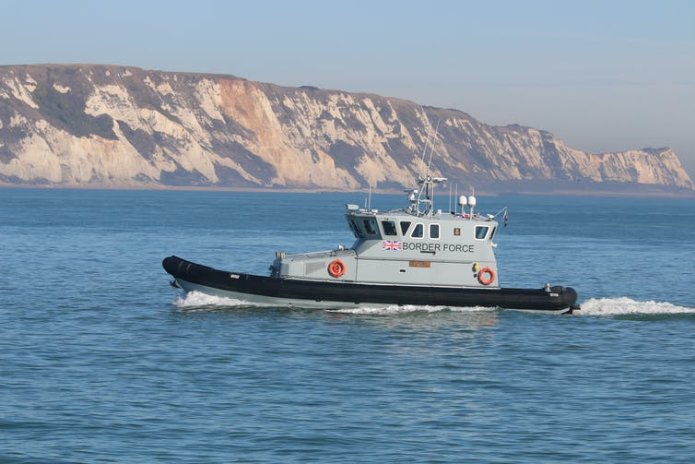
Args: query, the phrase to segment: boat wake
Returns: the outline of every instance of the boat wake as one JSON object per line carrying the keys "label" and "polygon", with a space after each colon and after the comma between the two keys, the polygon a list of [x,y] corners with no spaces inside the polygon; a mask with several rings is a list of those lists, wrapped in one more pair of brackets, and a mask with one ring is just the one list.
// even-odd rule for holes
{"label": "boat wake", "polygon": [[386,306],[364,306],[356,308],[348,308],[333,310],[331,312],[346,314],[363,315],[381,315],[385,316],[392,315],[399,315],[413,313],[426,313],[449,312],[493,312],[497,309],[488,307],[456,307],[440,306],[418,305],[388,305]]}
{"label": "boat wake", "polygon": [[587,316],[605,316],[628,315],[657,315],[680,314],[695,314],[695,308],[680,306],[667,302],[651,301],[638,301],[625,297],[619,298],[609,298],[589,299],[581,304],[581,310],[575,312],[574,315]]}
{"label": "boat wake", "polygon": [[261,307],[270,307],[273,305],[256,303],[238,299],[209,295],[201,292],[191,291],[182,296],[177,297],[173,304],[180,309],[189,310],[205,310],[227,308],[238,308]]}
{"label": "boat wake", "polygon": [[[618,298],[593,298],[581,303],[581,310],[574,312],[578,316],[603,316],[695,314],[695,308],[676,305],[668,302],[650,301],[639,301],[626,297]],[[415,313],[462,312],[494,312],[495,308],[483,307],[454,307],[431,305],[399,305],[371,306],[366,305],[354,308],[346,308],[330,309],[329,312],[345,314],[385,316]],[[178,296],[173,303],[177,308],[188,311],[195,310],[214,310],[228,308],[250,308],[277,307],[277,304],[249,302],[244,300],[210,295],[196,291],[192,291],[183,296]]]}
{"label": "boat wake", "polygon": [[[362,306],[355,308],[348,308],[326,309],[328,311],[335,313],[362,315],[394,315],[420,312],[425,313],[448,312],[472,312],[495,311],[495,308],[483,307],[456,307],[421,305],[387,305],[383,306]],[[271,303],[258,303],[232,298],[209,295],[201,292],[191,291],[184,295],[177,297],[173,303],[177,308],[188,311],[197,310],[215,310],[217,309],[278,307]]]}

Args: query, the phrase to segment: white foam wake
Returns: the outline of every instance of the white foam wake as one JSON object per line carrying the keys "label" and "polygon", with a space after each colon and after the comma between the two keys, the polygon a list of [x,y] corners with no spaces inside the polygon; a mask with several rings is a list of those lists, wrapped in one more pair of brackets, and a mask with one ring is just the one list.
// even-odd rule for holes
{"label": "white foam wake", "polygon": [[680,306],[667,302],[651,301],[638,301],[625,297],[611,298],[589,299],[581,304],[581,310],[575,312],[574,315],[606,316],[640,314],[680,314],[695,313],[695,308]]}
{"label": "white foam wake", "polygon": [[256,303],[243,300],[225,297],[210,295],[200,292],[193,291],[186,293],[183,297],[179,296],[174,302],[174,305],[182,309],[213,309],[235,307],[257,307],[270,306],[262,304]]}
{"label": "white foam wake", "polygon": [[[671,314],[695,314],[695,308],[676,305],[668,302],[652,301],[639,301],[626,297],[617,298],[593,298],[581,303],[581,310],[574,312],[575,315],[586,316],[651,315]],[[332,312],[360,315],[396,315],[421,312],[425,313],[450,312],[476,312],[495,311],[495,308],[483,307],[457,307],[421,305],[388,305],[384,306],[363,306],[352,308],[333,309]],[[206,309],[262,307],[272,307],[277,305],[266,303],[258,303],[232,298],[210,295],[196,291],[192,291],[174,300],[174,305],[182,309]]]}
{"label": "white foam wake", "polygon": [[440,306],[418,305],[388,305],[383,307],[375,306],[362,306],[355,308],[347,308],[335,310],[333,312],[362,315],[394,315],[421,312],[433,313],[446,311],[457,312],[479,312],[484,311],[493,312],[496,308],[482,307],[456,307]]}
{"label": "white foam wake", "polygon": [[[192,310],[229,308],[268,307],[276,307],[276,304],[266,303],[259,303],[233,298],[209,295],[201,292],[191,291],[182,296],[177,297],[173,304],[180,309]],[[411,305],[387,305],[385,306],[362,306],[354,308],[347,308],[329,309],[333,312],[348,314],[371,315],[389,315],[404,314],[418,312],[425,312],[432,313],[445,311],[460,312],[469,312],[494,311],[494,308],[480,307],[454,307],[421,305],[423,306]]]}

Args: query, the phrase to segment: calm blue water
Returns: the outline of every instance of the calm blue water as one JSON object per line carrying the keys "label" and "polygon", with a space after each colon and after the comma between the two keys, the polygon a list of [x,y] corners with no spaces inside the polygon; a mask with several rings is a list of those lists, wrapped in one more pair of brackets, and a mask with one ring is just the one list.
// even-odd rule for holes
{"label": "calm blue water", "polygon": [[[264,273],[276,249],[290,252],[325,249],[352,242],[341,214],[344,202],[363,202],[361,194],[310,194],[0,189],[0,463],[120,462],[261,463],[294,462],[436,462],[518,463],[563,462],[695,462],[695,208],[693,200],[548,197],[479,197],[481,210],[496,211],[508,204],[511,224],[496,237],[503,286],[539,287],[546,282],[575,286],[584,309],[576,316],[539,315],[519,312],[428,307],[359,309],[340,313],[240,306],[236,302],[191,295],[184,298],[169,286],[160,259],[172,254],[226,269]],[[376,196],[373,207],[400,207],[399,197]]]}

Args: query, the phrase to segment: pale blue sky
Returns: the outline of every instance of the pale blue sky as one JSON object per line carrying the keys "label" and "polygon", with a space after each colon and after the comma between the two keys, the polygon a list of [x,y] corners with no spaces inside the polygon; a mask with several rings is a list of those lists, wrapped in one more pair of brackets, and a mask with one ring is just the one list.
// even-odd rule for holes
{"label": "pale blue sky", "polygon": [[0,0],[0,64],[57,63],[97,63],[131,65],[161,70],[224,73],[288,86],[307,85],[400,97],[429,105],[461,109],[490,124],[521,124],[549,130],[576,148],[595,152],[667,145],[675,148],[691,175],[695,178],[695,1],[537,1],[310,1],[171,1],[78,1]]}

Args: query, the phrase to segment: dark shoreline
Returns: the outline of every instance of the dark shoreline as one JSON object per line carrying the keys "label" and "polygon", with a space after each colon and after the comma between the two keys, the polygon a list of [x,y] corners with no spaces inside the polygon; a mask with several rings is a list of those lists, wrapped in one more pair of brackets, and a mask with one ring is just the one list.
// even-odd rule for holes
{"label": "dark shoreline", "polygon": [[[689,190],[649,184],[576,184],[568,183],[564,185],[558,181],[551,186],[536,184],[508,182],[489,184],[475,188],[475,194],[489,196],[517,195],[562,196],[606,197],[652,197],[675,198],[695,198],[695,190]],[[353,192],[368,193],[369,189],[365,188],[352,190],[321,188],[266,188],[211,186],[181,186],[146,184],[142,185],[113,184],[109,185],[97,184],[68,185],[58,184],[26,184],[4,183],[0,181],[0,189],[37,189],[86,190],[132,190],[151,191],[156,190],[169,191],[209,191],[232,192],[277,193],[348,193]],[[383,189],[374,188],[372,194],[400,194],[404,190],[391,188]],[[459,187],[458,192],[463,193],[468,191]]]}

